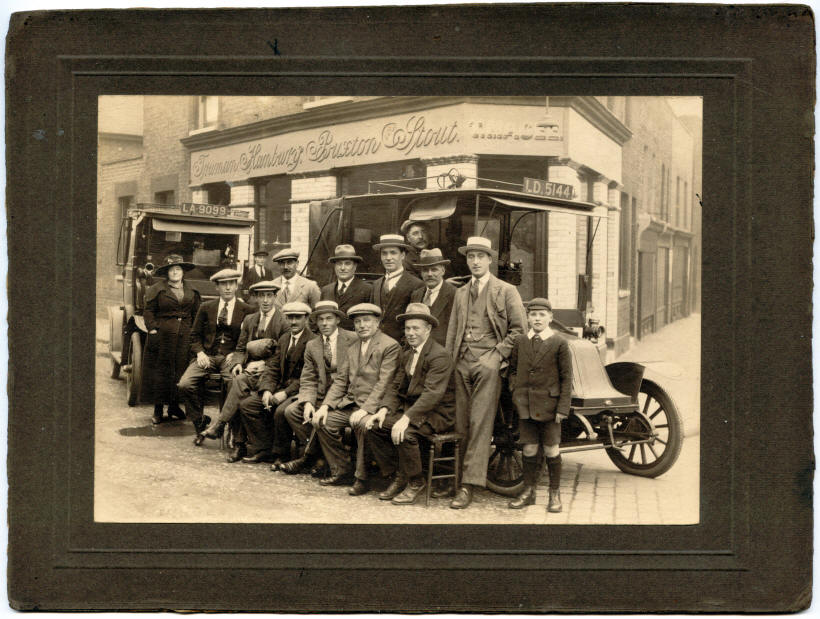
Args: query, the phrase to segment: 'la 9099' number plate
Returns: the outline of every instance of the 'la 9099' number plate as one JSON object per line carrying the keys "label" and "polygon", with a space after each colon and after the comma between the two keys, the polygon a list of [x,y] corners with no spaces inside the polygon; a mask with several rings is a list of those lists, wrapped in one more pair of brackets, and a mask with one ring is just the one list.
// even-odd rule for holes
{"label": "'la 9099' number plate", "polygon": [[231,213],[230,206],[222,205],[200,204],[184,203],[180,206],[182,214],[203,216],[222,217],[229,216]]}

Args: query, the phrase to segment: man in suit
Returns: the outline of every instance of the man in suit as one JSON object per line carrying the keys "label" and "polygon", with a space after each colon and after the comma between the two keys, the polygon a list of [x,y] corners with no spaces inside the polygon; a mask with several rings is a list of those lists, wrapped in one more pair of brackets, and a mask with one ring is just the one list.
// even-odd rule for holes
{"label": "man in suit", "polygon": [[409,246],[405,244],[402,236],[395,234],[386,234],[380,236],[380,242],[372,247],[379,252],[381,261],[385,271],[385,275],[374,282],[371,302],[381,308],[382,312],[381,330],[399,343],[403,335],[403,329],[396,319],[397,314],[401,313],[410,301],[410,294],[424,284],[419,279],[404,269],[403,262]]}
{"label": "man in suit", "polygon": [[354,305],[369,302],[372,294],[372,288],[371,284],[355,277],[357,266],[363,259],[356,254],[353,245],[343,244],[336,247],[333,255],[327,260],[333,265],[336,281],[321,287],[321,299],[335,301],[338,305],[339,310],[345,315],[340,324],[341,328],[352,331],[354,322],[346,316],[347,310]]}
{"label": "man in suit", "polygon": [[[305,423],[306,419],[311,419],[317,406],[324,398],[350,345],[358,340],[355,333],[340,328],[341,319],[343,315],[335,301],[320,300],[310,318],[318,328],[319,336],[308,342],[305,348],[304,361],[297,399],[285,409],[285,418],[290,428],[300,445],[306,446],[304,452],[294,460],[271,467],[289,474],[295,474],[314,464],[314,471],[317,475],[326,468],[324,460],[315,461],[321,454],[320,444],[313,434],[311,425]],[[277,442],[281,433],[277,428]]]}
{"label": "man in suit", "polygon": [[[240,418],[247,439],[246,443],[247,455],[241,459],[246,463],[256,463],[274,460],[279,452],[290,451],[290,437],[289,432],[286,447],[283,439],[277,442],[276,427],[285,424],[284,413],[288,405],[295,400],[299,390],[299,381],[302,370],[305,346],[313,335],[307,327],[308,317],[311,311],[309,305],[299,302],[286,303],[281,311],[289,322],[289,330],[281,336],[271,362],[266,365],[259,378],[255,390],[247,394],[239,403]],[[265,412],[274,409],[274,415]]]}
{"label": "man in suit", "polygon": [[[348,315],[353,318],[358,340],[349,346],[331,386],[322,404],[309,418],[306,412],[304,417],[310,420],[314,426],[325,457],[330,467],[331,476],[319,482],[323,485],[342,485],[354,482],[349,494],[356,495],[362,494],[368,490],[364,451],[364,435],[367,418],[376,413],[394,376],[400,348],[395,340],[380,331],[381,309],[375,305],[367,303],[355,306],[349,310]],[[355,481],[351,473],[351,463],[342,440],[345,426],[352,426],[357,438]]]}
{"label": "man in suit", "polygon": [[432,338],[432,331],[438,322],[426,304],[412,302],[398,318],[404,322],[407,344],[400,357],[393,383],[376,415],[366,421],[368,432],[365,439],[385,476],[393,475],[393,480],[387,489],[378,496],[383,500],[391,500],[395,504],[413,504],[425,487],[419,439],[450,430],[454,422],[455,407],[452,359],[445,349]]}
{"label": "man in suit", "polygon": [[279,265],[282,274],[273,281],[281,288],[277,296],[277,304],[281,307],[290,302],[300,302],[308,304],[312,309],[320,299],[321,292],[317,283],[297,273],[300,252],[289,247],[278,252],[273,256],[272,261]]}
{"label": "man in suit", "polygon": [[247,316],[243,320],[237,345],[227,362],[232,374],[231,385],[219,415],[205,430],[197,445],[205,438],[218,439],[223,433],[225,424],[230,423],[233,431],[234,446],[227,456],[227,462],[236,462],[246,454],[246,438],[241,424],[236,416],[240,400],[256,389],[257,381],[265,366],[272,358],[275,352],[279,338],[288,331],[289,326],[281,311],[276,308],[275,300],[278,287],[271,281],[261,281],[251,286],[251,291],[259,303],[259,310]]}
{"label": "man in suit", "polygon": [[528,303],[527,312],[530,328],[528,333],[517,336],[510,358],[509,373],[510,392],[518,414],[520,439],[523,447],[524,490],[518,496],[509,502],[508,506],[513,509],[520,509],[535,503],[535,487],[539,477],[540,465],[537,455],[540,446],[544,450],[549,476],[549,498],[547,508],[549,512],[557,513],[562,511],[560,492],[561,460],[559,448],[561,433],[561,421],[569,416],[572,391],[572,362],[568,344],[565,338],[552,331],[549,326],[553,316],[551,303],[545,298],[535,298]]}
{"label": "man in suit", "polygon": [[437,248],[421,250],[419,261],[415,265],[421,274],[424,286],[414,291],[411,295],[410,299],[412,303],[423,303],[430,307],[431,315],[436,318],[436,324],[433,329],[432,336],[436,342],[443,346],[446,344],[447,327],[456,290],[454,286],[444,281],[445,267],[450,264],[450,260],[444,259],[441,250]]}
{"label": "man in suit", "polygon": [[246,291],[250,290],[251,286],[261,281],[269,281],[273,279],[273,273],[265,264],[266,260],[269,254],[266,250],[259,250],[253,253],[253,264],[247,267],[241,281],[241,288]]}
{"label": "man in suit", "polygon": [[429,246],[429,237],[425,223],[411,220],[405,220],[400,227],[400,230],[405,239],[408,246],[406,255],[404,261],[404,265],[406,269],[415,275],[420,277],[421,273],[417,268],[415,264],[419,261],[420,252]]}
{"label": "man in suit", "polygon": [[192,326],[190,347],[196,358],[190,363],[177,384],[180,401],[185,404],[187,418],[191,420],[196,431],[195,445],[200,446],[204,438],[202,434],[209,420],[203,417],[203,390],[205,381],[211,372],[220,372],[224,380],[231,380],[232,355],[240,338],[241,326],[246,316],[254,312],[253,307],[236,298],[236,292],[241,273],[232,269],[222,269],[209,278],[215,282],[219,295],[218,299],[207,301],[201,304]]}
{"label": "man in suit", "polygon": [[525,312],[519,293],[515,287],[498,279],[490,273],[490,266],[497,253],[492,247],[490,240],[482,237],[470,237],[466,245],[459,248],[472,274],[470,282],[456,292],[447,333],[446,348],[456,362],[455,378],[456,392],[456,430],[465,436],[462,483],[450,506],[455,509],[467,508],[472,501],[473,487],[485,487],[492,431],[501,389],[501,370],[511,352],[516,337],[524,332],[526,321]]}

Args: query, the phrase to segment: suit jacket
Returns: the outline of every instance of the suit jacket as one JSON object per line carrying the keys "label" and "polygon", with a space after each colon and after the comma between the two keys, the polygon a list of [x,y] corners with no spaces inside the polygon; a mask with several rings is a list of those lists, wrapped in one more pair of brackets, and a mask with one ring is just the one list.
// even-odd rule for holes
{"label": "suit jacket", "polygon": [[255,311],[244,319],[242,323],[239,339],[232,357],[229,361],[229,366],[240,364],[244,365],[248,361],[247,348],[248,342],[264,338],[270,338],[276,343],[283,334],[289,331],[289,324],[279,309],[274,308],[274,314],[273,318],[269,320],[262,335],[257,333],[257,328],[261,319],[261,311]]}
{"label": "suit jacket", "polygon": [[[304,361],[300,382],[298,402],[310,402],[314,406],[326,396],[332,377],[327,372],[324,360],[323,340],[321,334],[308,342],[305,348]],[[350,331],[338,329],[337,333],[336,350],[337,370],[345,357],[348,347],[359,339],[356,334]]]}
{"label": "suit jacket", "polygon": [[[510,284],[502,281],[489,273],[487,296],[487,312],[498,342],[495,348],[504,360],[510,356],[516,337],[525,332],[527,323],[525,310],[520,296],[516,288]],[[446,348],[453,358],[457,359],[462,343],[467,320],[469,283],[456,290],[447,333]]]}
{"label": "suit jacket", "polygon": [[410,423],[417,427],[428,421],[437,434],[452,429],[455,415],[454,366],[453,360],[443,347],[430,336],[422,348],[413,375],[407,375],[407,368],[412,361],[413,349],[407,346],[402,350],[394,380],[382,403],[392,412],[402,412],[410,418]]}
{"label": "suit jacket", "polygon": [[524,333],[517,337],[510,359],[509,387],[520,418],[541,421],[551,421],[555,419],[555,414],[569,415],[572,390],[572,366],[570,350],[566,339],[555,332],[544,341],[535,344]]}
{"label": "suit jacket", "polygon": [[284,276],[280,276],[273,280],[277,286],[282,287],[276,295],[276,302],[280,308],[287,302],[302,302],[307,303],[312,309],[321,296],[321,292],[317,283],[310,279],[303,277],[297,273],[288,281],[289,289],[288,297],[285,299],[285,292],[283,287],[285,282]]}
{"label": "suit jacket", "polygon": [[412,292],[424,284],[421,280],[405,270],[399,278],[388,298],[382,298],[382,288],[384,281],[384,276],[373,282],[373,288],[371,302],[379,306],[383,311],[381,327],[383,332],[398,342],[403,338],[403,326],[397,322],[396,316],[404,312],[409,303]]}
{"label": "suit jacket", "polygon": [[[370,302],[372,291],[372,286],[370,283],[354,277],[348,286],[343,296],[337,296],[337,290],[338,282],[334,281],[326,285],[321,288],[321,300],[333,300],[339,305],[339,309],[346,314],[349,309],[356,304]],[[340,328],[353,331],[353,323],[352,319],[346,317],[340,321]]]}
{"label": "suit jacket", "polygon": [[[452,285],[444,281],[437,297],[431,308],[431,313],[439,322],[438,326],[433,328],[432,336],[441,346],[445,346],[449,319],[451,314],[454,297],[457,289]],[[411,295],[410,302],[415,302],[422,303],[427,289],[426,285],[414,291]]]}
{"label": "suit jacket", "polygon": [[261,279],[256,271],[256,265],[247,267],[242,277],[241,288],[245,290],[249,289],[250,286],[261,281],[268,281],[273,279],[273,272],[267,267],[263,265],[263,275]]}
{"label": "suit jacket", "polygon": [[347,348],[347,352],[337,371],[336,375],[322,404],[332,408],[343,408],[354,404],[370,413],[376,413],[394,377],[400,350],[399,344],[392,338],[378,330],[370,341],[364,357],[361,359],[361,340],[359,339]]}
{"label": "suit jacket", "polygon": [[269,391],[273,393],[280,390],[284,390],[288,397],[295,395],[300,391],[300,378],[304,362],[304,353],[306,345],[314,336],[306,326],[295,346],[289,350],[292,334],[289,330],[278,339],[278,346],[272,360],[262,373],[257,384],[257,392]]}
{"label": "suit jacket", "polygon": [[219,299],[212,299],[201,304],[197,312],[191,332],[191,350],[195,355],[203,351],[209,355],[215,355],[219,353],[220,345],[225,355],[233,352],[239,342],[241,327],[245,317],[254,312],[255,308],[236,298],[229,328],[225,334],[225,341],[221,344],[215,340],[218,318]]}

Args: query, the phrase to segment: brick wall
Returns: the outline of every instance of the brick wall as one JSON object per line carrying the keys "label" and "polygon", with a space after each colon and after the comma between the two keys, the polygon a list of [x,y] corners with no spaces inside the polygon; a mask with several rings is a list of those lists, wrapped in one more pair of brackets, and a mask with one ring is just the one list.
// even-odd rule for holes
{"label": "brick wall", "polygon": [[324,176],[313,176],[291,179],[291,246],[300,252],[300,262],[299,267],[301,268],[307,260],[310,249],[309,224],[309,205],[311,201],[328,199],[336,197],[337,185],[337,178],[334,174]]}
{"label": "brick wall", "polygon": [[152,178],[178,173],[178,180],[175,192],[175,203],[192,201],[192,194],[189,188],[189,155],[179,139],[187,136],[189,132],[191,97],[185,96],[144,97],[144,135],[143,142],[146,165],[141,180],[138,202],[154,202],[154,197],[151,182]]}
{"label": "brick wall", "polygon": [[575,215],[562,213],[550,213],[549,218],[548,241],[548,296],[554,307],[559,308],[574,308],[577,304],[577,275],[576,264],[577,224]]}
{"label": "brick wall", "polygon": [[309,97],[254,96],[253,96],[226,96],[220,98],[220,115],[219,119],[221,128],[229,128],[252,123],[276,117],[294,114],[304,111],[302,105]]}

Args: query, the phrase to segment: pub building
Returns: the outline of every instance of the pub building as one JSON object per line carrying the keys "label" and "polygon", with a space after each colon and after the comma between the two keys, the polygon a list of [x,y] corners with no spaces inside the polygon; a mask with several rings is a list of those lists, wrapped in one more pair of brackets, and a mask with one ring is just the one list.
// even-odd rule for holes
{"label": "pub building", "polygon": [[[556,309],[576,311],[596,320],[607,331],[599,346],[617,355],[630,345],[629,291],[620,290],[621,234],[634,235],[636,227],[620,220],[623,198],[623,152],[633,133],[624,121],[624,97],[369,97],[147,96],[143,98],[143,165],[130,202],[199,203],[226,205],[255,221],[253,235],[242,237],[235,254],[243,267],[258,248],[273,253],[289,245],[301,251],[301,268],[315,245],[318,258],[333,250],[316,241],[325,222],[327,201],[344,196],[444,188],[457,184],[462,188],[496,188],[563,199],[565,205],[525,218],[505,244],[512,262],[520,263],[523,275],[519,290],[524,300],[546,292]],[[346,226],[348,238],[336,239],[325,229],[323,238],[352,243],[363,259],[359,273],[380,273],[379,258],[372,248],[382,233],[396,232],[410,213],[370,203],[351,210]],[[448,275],[467,273],[464,259],[455,251],[469,235],[482,234],[497,243],[501,228],[490,206],[481,205],[477,230],[473,213],[429,221],[430,246],[439,246],[452,261]],[[313,258],[308,275],[323,284],[332,274],[325,260]]]}

